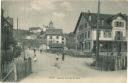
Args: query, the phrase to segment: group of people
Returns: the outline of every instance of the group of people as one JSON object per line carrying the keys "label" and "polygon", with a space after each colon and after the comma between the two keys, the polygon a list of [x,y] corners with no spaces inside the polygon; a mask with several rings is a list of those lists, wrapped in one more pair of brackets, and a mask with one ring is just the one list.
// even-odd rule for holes
{"label": "group of people", "polygon": [[[60,64],[65,60],[65,54],[63,53],[59,53],[59,51],[56,55],[55,61],[55,65],[54,66],[58,68],[60,68]],[[34,54],[33,59],[34,62],[38,62],[37,61],[36,49],[33,49]]]}

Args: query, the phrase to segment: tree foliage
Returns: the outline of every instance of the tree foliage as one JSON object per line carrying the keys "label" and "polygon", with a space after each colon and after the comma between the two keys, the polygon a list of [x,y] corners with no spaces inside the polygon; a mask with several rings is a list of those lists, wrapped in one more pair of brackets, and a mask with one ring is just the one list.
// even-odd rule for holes
{"label": "tree foliage", "polygon": [[1,43],[2,57],[2,63],[9,61],[13,60],[12,59],[12,51],[11,47],[14,46],[15,42],[13,36],[13,24],[12,24],[8,21],[6,17],[2,16],[4,15],[2,13],[1,22]]}
{"label": "tree foliage", "polygon": [[69,33],[68,35],[67,33],[66,40],[66,44],[67,48],[71,49],[75,49],[76,44],[75,40],[76,42],[75,38],[75,34],[73,33]]}

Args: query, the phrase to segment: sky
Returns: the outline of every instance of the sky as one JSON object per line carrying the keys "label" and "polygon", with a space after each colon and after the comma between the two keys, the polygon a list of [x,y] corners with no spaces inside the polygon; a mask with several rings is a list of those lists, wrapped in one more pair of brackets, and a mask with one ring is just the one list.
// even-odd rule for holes
{"label": "sky", "polygon": [[[43,25],[48,25],[51,20],[53,21],[54,25],[55,28],[62,29],[66,33],[73,32],[75,28],[77,22],[80,14],[82,12],[88,12],[90,9],[90,12],[96,13],[97,11],[97,1],[99,0],[2,0],[2,8],[4,9],[5,15],[5,16],[9,16],[13,18],[14,18],[14,28],[16,28],[16,20],[18,17],[19,23],[19,28],[22,29],[28,29],[31,27],[43,27]],[[128,14],[128,0],[101,0],[101,13],[112,14],[116,14],[121,12],[125,14]]]}

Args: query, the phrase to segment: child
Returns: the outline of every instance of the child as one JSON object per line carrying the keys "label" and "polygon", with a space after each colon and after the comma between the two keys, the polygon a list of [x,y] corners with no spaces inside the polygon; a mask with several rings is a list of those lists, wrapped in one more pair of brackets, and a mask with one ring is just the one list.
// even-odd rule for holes
{"label": "child", "polygon": [[37,60],[36,54],[35,53],[33,60],[34,60],[35,63]]}
{"label": "child", "polygon": [[59,59],[58,52],[56,56],[56,61],[54,66],[58,68],[60,68],[59,63]]}

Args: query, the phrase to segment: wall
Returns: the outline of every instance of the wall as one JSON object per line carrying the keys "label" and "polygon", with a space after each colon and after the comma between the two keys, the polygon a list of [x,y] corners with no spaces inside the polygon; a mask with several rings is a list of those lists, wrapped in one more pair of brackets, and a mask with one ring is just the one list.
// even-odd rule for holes
{"label": "wall", "polygon": [[[104,30],[101,30],[99,40],[107,40],[105,41],[110,40],[114,40],[116,35],[116,33],[115,35],[116,31],[122,31],[123,33],[123,37],[127,38],[126,37],[126,30],[124,29],[112,29],[111,33],[111,37],[104,37]],[[92,39],[92,40],[96,40],[96,33],[97,35],[96,30],[92,30],[92,37],[91,35]]]}
{"label": "wall", "polygon": [[[102,30],[100,31],[99,40],[107,40],[105,41],[110,40],[114,39],[112,37],[113,33],[111,33],[111,37],[104,37],[104,31],[106,30]],[[96,30],[92,30],[92,40],[96,40],[97,31]]]}
{"label": "wall", "polygon": [[[108,38],[105,38],[104,35],[104,30],[101,30],[101,37],[100,35],[99,40],[114,40],[115,38],[116,33],[115,35],[116,31],[122,31],[123,33],[123,37],[126,37],[126,24],[125,20],[120,17],[118,17],[112,21],[112,28],[113,26],[111,34],[112,36]],[[116,21],[124,22],[124,27],[115,27],[114,24],[115,20]],[[96,40],[96,30],[93,30],[92,33],[92,40]]]}

